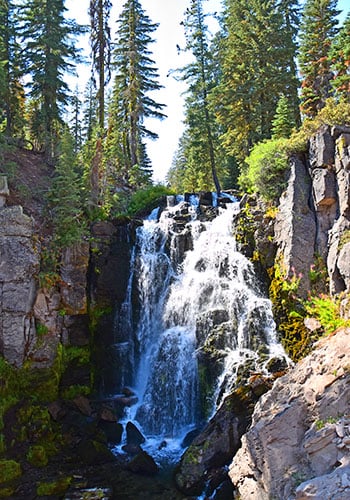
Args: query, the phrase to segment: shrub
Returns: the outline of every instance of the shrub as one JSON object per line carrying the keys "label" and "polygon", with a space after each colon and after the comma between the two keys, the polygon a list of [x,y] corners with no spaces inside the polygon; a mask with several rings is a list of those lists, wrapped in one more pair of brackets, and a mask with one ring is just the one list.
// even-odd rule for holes
{"label": "shrub", "polygon": [[246,159],[247,167],[246,171],[241,174],[239,181],[241,187],[249,192],[257,192],[267,201],[274,201],[279,198],[286,186],[286,173],[289,167],[286,149],[287,139],[283,138],[278,138],[261,142],[254,146],[250,154]]}
{"label": "shrub", "polygon": [[156,207],[158,200],[163,196],[174,194],[174,192],[165,186],[161,185],[155,185],[142,190],[138,191],[132,196],[128,209],[128,215],[134,215],[139,212],[147,209],[151,210]]}
{"label": "shrub", "polygon": [[323,330],[326,335],[330,334],[339,328],[350,326],[350,320],[347,320],[341,317],[340,312],[340,305],[342,297],[341,296],[334,298],[325,294],[321,294],[318,296],[311,297],[305,304],[305,309],[307,313],[320,321]]}

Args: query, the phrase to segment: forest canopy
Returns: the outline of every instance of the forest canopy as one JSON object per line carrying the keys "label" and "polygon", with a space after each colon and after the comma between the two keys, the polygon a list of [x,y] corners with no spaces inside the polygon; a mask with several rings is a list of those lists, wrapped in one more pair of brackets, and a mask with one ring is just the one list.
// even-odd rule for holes
{"label": "forest canopy", "polygon": [[[142,191],[149,200],[151,190],[166,192],[153,185],[151,160],[148,155],[147,140],[157,140],[157,135],[149,126],[149,118],[160,120],[166,119],[166,106],[155,99],[161,84],[152,51],[158,27],[147,14],[141,0],[125,0],[116,24],[111,18],[112,0],[90,0],[88,12],[91,25],[83,26],[68,17],[64,0],[0,0],[0,132],[5,140],[41,153],[53,170],[53,194],[49,198],[54,213],[62,215],[60,190],[68,188],[64,179],[69,179],[70,203],[78,214],[71,221],[84,226],[88,220],[131,211],[133,195]],[[267,199],[276,199],[280,191],[269,194],[263,183],[267,170],[280,188],[288,162],[278,160],[291,150],[290,135],[294,139],[326,108],[350,107],[350,14],[345,12],[343,25],[339,24],[339,12],[336,0],[307,0],[302,4],[296,0],[223,0],[223,10],[218,17],[219,31],[213,36],[208,30],[208,16],[203,7],[206,0],[189,0],[182,22],[186,43],[182,49],[192,55],[191,62],[174,72],[186,85],[184,130],[166,179],[167,187],[174,192],[192,192],[233,188],[257,190]],[[82,96],[68,88],[66,75],[74,71],[83,58],[77,48],[82,34],[89,36],[91,76]],[[59,218],[57,229],[63,224]]]}

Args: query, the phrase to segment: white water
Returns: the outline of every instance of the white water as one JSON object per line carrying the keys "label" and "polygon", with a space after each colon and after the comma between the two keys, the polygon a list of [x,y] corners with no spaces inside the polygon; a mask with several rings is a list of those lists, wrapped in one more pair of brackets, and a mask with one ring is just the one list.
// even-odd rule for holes
{"label": "white water", "polygon": [[[285,355],[277,341],[270,301],[260,295],[256,285],[252,265],[237,249],[232,229],[233,216],[238,209],[238,204],[232,203],[211,222],[204,223],[196,220],[196,206],[188,212],[185,203],[181,202],[178,206],[164,210],[158,223],[155,211],[138,231],[133,272],[137,278],[141,309],[135,344],[139,356],[134,388],[140,403],[131,409],[128,418],[135,420],[145,435],[168,440],[182,438],[190,428],[195,427],[201,417],[199,410],[198,356],[213,340],[216,333],[215,347],[222,361],[221,368],[212,400],[212,411],[221,402],[225,394],[233,387],[239,367],[249,359],[252,370],[263,371],[264,367],[256,351],[256,346],[265,346],[266,358]],[[188,217],[186,227],[178,224],[177,217]],[[184,242],[189,248],[182,260]]]}

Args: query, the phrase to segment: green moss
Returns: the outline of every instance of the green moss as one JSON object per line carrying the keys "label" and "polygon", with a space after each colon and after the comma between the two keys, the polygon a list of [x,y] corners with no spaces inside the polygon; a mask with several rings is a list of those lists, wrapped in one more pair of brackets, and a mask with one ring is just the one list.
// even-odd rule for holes
{"label": "green moss", "polygon": [[278,261],[270,272],[271,283],[269,289],[269,295],[273,305],[274,318],[275,318],[284,348],[293,361],[297,361],[307,355],[310,351],[314,339],[310,335],[304,324],[305,311],[302,302],[298,297],[298,278],[294,275],[290,278],[287,277],[282,265]]}
{"label": "green moss", "polygon": [[0,483],[6,483],[12,481],[17,478],[21,476],[22,472],[21,467],[19,463],[13,460],[6,460],[2,459],[4,460],[0,460]]}
{"label": "green moss", "polygon": [[49,482],[42,482],[37,484],[37,495],[42,496],[61,495],[65,493],[69,487],[72,481],[72,477],[64,477],[66,478],[61,478],[55,481]]}
{"label": "green moss", "polygon": [[350,242],[350,229],[346,229],[341,235],[339,242],[339,250],[341,250],[346,244]]}
{"label": "green moss", "polygon": [[0,498],[9,498],[13,496],[15,489],[14,487],[6,487],[4,488],[0,488]]}
{"label": "green moss", "polygon": [[66,388],[61,391],[61,398],[69,400],[73,399],[79,395],[83,395],[88,396],[91,392],[91,387],[84,385],[73,385]]}
{"label": "green moss", "polygon": [[90,348],[87,346],[82,347],[72,346],[68,346],[63,348],[63,361],[65,369],[72,361],[79,366],[82,366],[90,363],[90,354],[91,356]]}
{"label": "green moss", "polygon": [[47,465],[48,463],[48,457],[45,449],[44,446],[38,445],[34,445],[29,448],[29,449],[26,457],[29,463],[36,467],[43,467]]}

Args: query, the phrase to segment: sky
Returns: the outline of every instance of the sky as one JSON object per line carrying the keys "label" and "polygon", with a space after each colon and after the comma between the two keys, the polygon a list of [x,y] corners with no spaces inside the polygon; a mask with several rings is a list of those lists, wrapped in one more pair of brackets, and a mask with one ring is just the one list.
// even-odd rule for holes
{"label": "sky", "polygon": [[[186,88],[185,83],[176,81],[173,76],[167,76],[170,71],[184,66],[188,61],[189,54],[178,53],[177,46],[184,47],[184,31],[180,23],[183,19],[185,10],[190,5],[190,0],[141,0],[142,7],[153,23],[159,23],[159,27],[152,35],[156,42],[150,45],[155,66],[159,71],[159,83],[165,87],[150,96],[159,103],[165,104],[164,113],[168,116],[163,121],[152,120],[146,125],[160,136],[157,140],[147,142],[147,151],[152,163],[154,173],[153,177],[155,182],[161,182],[165,180],[166,173],[170,167],[184,128],[183,123],[183,106],[184,100],[183,93]],[[81,24],[89,24],[88,9],[90,0],[66,0],[66,6],[69,10],[68,16],[75,19]],[[113,6],[110,22],[112,36],[114,40],[117,27],[116,21],[126,0],[112,0]],[[202,5],[206,13],[220,12],[222,8],[221,0],[205,0]],[[82,93],[90,74],[90,67],[86,66],[79,69],[78,87]],[[342,19],[349,10],[348,0],[338,0],[338,9],[343,11]],[[207,17],[209,28],[213,33],[217,28],[216,22]],[[77,84],[72,83],[72,91]]]}

